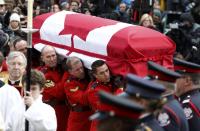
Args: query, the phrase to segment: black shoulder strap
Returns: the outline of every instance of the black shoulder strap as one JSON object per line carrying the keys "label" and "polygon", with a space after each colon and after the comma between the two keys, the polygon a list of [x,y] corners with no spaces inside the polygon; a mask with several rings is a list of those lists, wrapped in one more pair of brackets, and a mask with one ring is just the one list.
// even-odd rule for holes
{"label": "black shoulder strap", "polygon": [[0,82],[0,88],[4,86],[5,84],[1,79]]}
{"label": "black shoulder strap", "polygon": [[93,84],[92,82],[91,89],[95,89],[98,85],[98,82],[94,82]]}

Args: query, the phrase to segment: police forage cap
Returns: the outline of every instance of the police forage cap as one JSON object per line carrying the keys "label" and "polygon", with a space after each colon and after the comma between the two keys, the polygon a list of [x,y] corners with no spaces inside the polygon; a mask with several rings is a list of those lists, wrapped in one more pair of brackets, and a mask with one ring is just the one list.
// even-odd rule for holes
{"label": "police forage cap", "polygon": [[0,0],[0,5],[4,5],[5,3],[5,1],[4,0]]}
{"label": "police forage cap", "polygon": [[178,73],[168,69],[152,61],[148,61],[147,63],[148,67],[148,76],[152,77],[151,78],[160,80],[170,82],[175,82],[176,80],[177,79],[181,77],[181,74]]}
{"label": "police forage cap", "polygon": [[12,21],[16,21],[20,22],[20,16],[16,13],[12,13],[10,17],[10,23]]}
{"label": "police forage cap", "polygon": [[90,116],[94,118],[92,119],[96,119],[100,120],[104,119],[108,117],[111,117],[116,116],[125,118],[138,119],[143,111],[144,111],[144,107],[141,105],[130,100],[117,96],[115,96],[106,92],[102,91],[101,91],[98,93],[101,104],[100,108],[98,113],[96,113],[92,116]]}
{"label": "police forage cap", "polygon": [[175,70],[183,73],[200,73],[200,65],[195,63],[190,62],[176,58],[172,59],[174,60],[174,66]]}
{"label": "police forage cap", "polygon": [[126,77],[127,82],[125,92],[127,94],[130,96],[134,96],[148,99],[159,99],[161,98],[161,94],[166,90],[164,86],[160,84],[156,83],[152,81],[146,80],[142,78],[132,74],[128,74]]}

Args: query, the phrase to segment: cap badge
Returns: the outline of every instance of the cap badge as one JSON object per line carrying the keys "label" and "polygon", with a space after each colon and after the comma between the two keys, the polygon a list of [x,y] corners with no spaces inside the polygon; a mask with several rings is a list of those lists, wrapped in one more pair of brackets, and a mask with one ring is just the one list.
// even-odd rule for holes
{"label": "cap badge", "polygon": [[166,113],[160,113],[158,117],[158,119],[160,126],[163,126],[161,127],[166,126],[169,124],[170,124],[169,115]]}
{"label": "cap badge", "polygon": [[190,107],[185,107],[183,110],[187,119],[191,119],[193,117],[193,113]]}

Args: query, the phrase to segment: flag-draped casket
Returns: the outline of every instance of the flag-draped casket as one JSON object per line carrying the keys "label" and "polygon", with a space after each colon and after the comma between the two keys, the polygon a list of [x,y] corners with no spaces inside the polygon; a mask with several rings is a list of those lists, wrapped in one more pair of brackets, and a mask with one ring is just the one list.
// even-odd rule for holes
{"label": "flag-draped casket", "polygon": [[90,68],[92,62],[98,59],[102,59],[106,61],[114,74],[120,74],[124,75],[130,72],[137,74],[141,76],[145,76],[147,72],[147,67],[146,62],[150,60],[154,61],[164,66],[169,68],[173,68],[172,58],[175,50],[175,44],[166,36],[156,31],[146,28],[139,26],[124,23],[120,22],[87,15],[65,11],[63,11],[56,13],[49,13],[45,14],[35,17],[33,23],[35,28],[40,30],[33,34],[33,45],[37,50],[41,50],[44,45],[53,45],[56,49],[58,53],[64,56],[78,56],[83,60],[84,64],[87,68]]}

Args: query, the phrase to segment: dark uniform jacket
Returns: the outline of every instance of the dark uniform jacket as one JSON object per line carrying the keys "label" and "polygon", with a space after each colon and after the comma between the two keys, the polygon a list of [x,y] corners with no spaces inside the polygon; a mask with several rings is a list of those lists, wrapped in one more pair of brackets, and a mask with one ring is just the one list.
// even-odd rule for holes
{"label": "dark uniform jacket", "polygon": [[150,114],[140,119],[140,124],[137,128],[136,131],[164,131],[164,129],[160,126],[158,122],[155,118],[153,114]]}
{"label": "dark uniform jacket", "polygon": [[188,119],[189,127],[190,131],[199,131],[200,127],[200,94],[199,89],[195,89],[195,90],[190,91],[182,95],[181,95],[179,99],[181,103],[185,114],[187,119]]}
{"label": "dark uniform jacket", "polygon": [[64,89],[70,108],[70,112],[68,120],[68,127],[67,131],[80,131],[81,128],[81,131],[88,131],[90,130],[91,122],[88,118],[92,115],[92,112],[84,98],[84,95],[88,85],[88,82],[85,80],[77,79],[70,75],[64,84]]}
{"label": "dark uniform jacket", "polygon": [[189,127],[188,122],[183,111],[183,109],[180,104],[174,97],[173,95],[169,95],[168,97],[167,95],[167,99],[168,101],[164,106],[161,112],[158,116],[158,120],[161,127],[162,126],[165,130],[166,131],[189,131]]}

